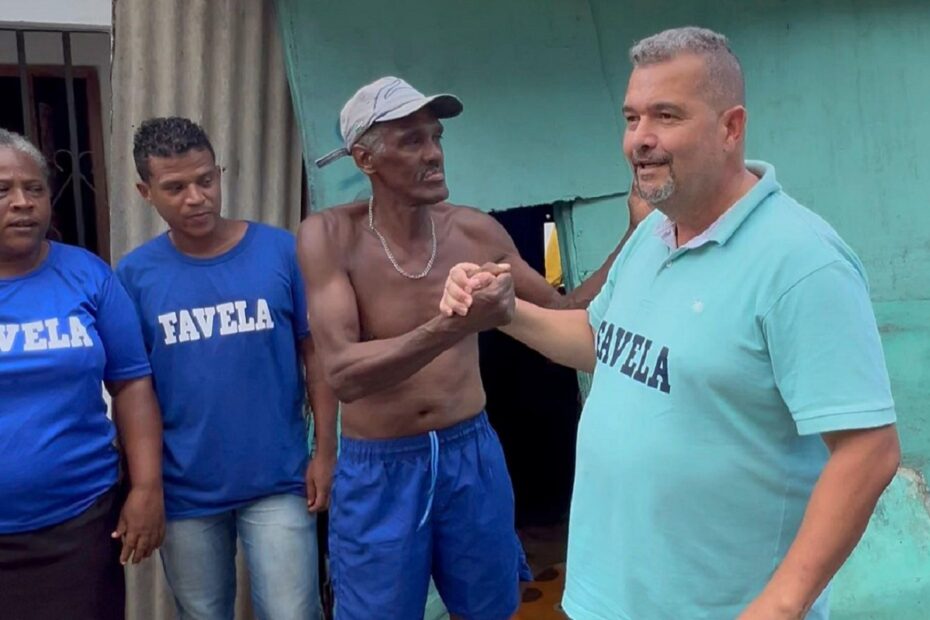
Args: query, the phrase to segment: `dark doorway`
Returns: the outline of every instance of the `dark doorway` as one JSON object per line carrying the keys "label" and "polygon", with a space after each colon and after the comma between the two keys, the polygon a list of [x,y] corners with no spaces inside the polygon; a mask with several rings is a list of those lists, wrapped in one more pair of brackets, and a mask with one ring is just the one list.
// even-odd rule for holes
{"label": "dark doorway", "polygon": [[[79,245],[109,260],[109,218],[106,196],[106,184],[99,86],[95,69],[91,67],[74,67],[74,98],[78,145],[78,171],[73,170],[70,147],[69,124],[64,68],[57,66],[28,66],[27,98],[31,112],[32,127],[25,127],[21,101],[21,85],[18,66],[0,64],[0,91],[6,95],[0,103],[0,127],[25,135],[32,134],[34,142],[49,163],[53,211],[51,236],[68,244]],[[76,204],[72,183],[80,185],[81,209]],[[80,210],[85,238],[80,242],[78,231],[78,214]]]}
{"label": "dark doorway", "polygon": [[[514,487],[518,527],[556,525],[565,522],[568,513],[575,463],[575,439],[580,411],[578,386],[575,372],[554,363],[498,331],[481,333],[479,340],[481,373],[487,395],[488,415],[502,442]],[[551,205],[515,209],[492,214],[509,232],[524,260],[542,274],[545,256],[544,225],[553,218]]]}

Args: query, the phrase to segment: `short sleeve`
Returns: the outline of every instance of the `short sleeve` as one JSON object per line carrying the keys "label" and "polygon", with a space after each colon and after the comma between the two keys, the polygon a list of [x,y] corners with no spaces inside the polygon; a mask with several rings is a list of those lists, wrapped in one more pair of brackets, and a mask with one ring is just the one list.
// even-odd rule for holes
{"label": "short sleeve", "polygon": [[297,260],[295,247],[295,251],[290,253],[291,289],[292,300],[294,311],[294,329],[297,340],[300,341],[308,337],[310,332],[306,295],[304,284]]}
{"label": "short sleeve", "polygon": [[588,307],[588,315],[589,323],[596,332],[602,321],[612,301],[618,273],[622,265],[630,254],[648,238],[654,232],[656,219],[661,216],[661,212],[655,211],[641,221],[613,261],[604,284],[598,294],[591,302]]}
{"label": "short sleeve", "polygon": [[590,303],[587,310],[590,324],[595,331],[601,323],[610,305],[613,295],[620,256],[618,255],[609,269],[607,277],[601,289],[595,297]]}
{"label": "short sleeve", "polygon": [[763,316],[763,328],[769,351],[776,383],[801,435],[883,426],[895,422],[895,411],[880,339],[865,280],[862,274],[845,260],[836,260],[810,273],[783,293]]}
{"label": "short sleeve", "polygon": [[106,355],[104,380],[123,380],[141,377],[152,374],[144,344],[141,326],[136,310],[129,296],[116,276],[110,273],[104,282],[98,300],[95,321],[96,330],[102,342]]}

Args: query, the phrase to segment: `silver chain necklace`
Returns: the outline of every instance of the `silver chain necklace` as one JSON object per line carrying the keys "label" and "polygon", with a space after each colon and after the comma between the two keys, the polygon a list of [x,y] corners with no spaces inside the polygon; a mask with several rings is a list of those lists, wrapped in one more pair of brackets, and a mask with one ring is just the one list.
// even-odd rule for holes
{"label": "silver chain necklace", "polygon": [[374,226],[373,209],[373,195],[369,201],[368,211],[369,221],[369,227],[378,237],[387,256],[396,271],[406,278],[414,280],[422,279],[430,272],[437,254],[437,242],[434,221],[430,214],[431,240],[431,255],[423,271],[417,274],[411,274],[404,270],[398,263],[395,257],[391,251],[385,238]]}

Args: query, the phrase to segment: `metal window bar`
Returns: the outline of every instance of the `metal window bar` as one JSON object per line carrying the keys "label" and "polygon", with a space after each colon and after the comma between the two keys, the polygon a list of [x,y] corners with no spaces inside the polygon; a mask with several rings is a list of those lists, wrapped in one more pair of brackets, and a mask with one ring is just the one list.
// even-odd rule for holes
{"label": "metal window bar", "polygon": [[30,87],[28,68],[25,46],[25,32],[49,32],[61,34],[65,81],[67,113],[69,130],[69,149],[71,157],[71,170],[70,181],[72,188],[75,211],[77,242],[82,247],[86,247],[86,236],[83,199],[81,188],[81,181],[80,158],[74,84],[74,68],[72,59],[70,31],[39,29],[20,29],[0,28],[0,31],[13,31],[16,37],[18,66],[21,94],[21,104],[25,135],[35,144],[37,139],[32,116],[31,102],[29,97]]}
{"label": "metal window bar", "polygon": [[32,113],[29,97],[29,81],[25,48],[25,33],[20,30],[15,31],[17,47],[18,70],[20,82],[21,98],[21,104],[23,119],[24,132],[28,139],[34,143],[36,137],[33,130]]}
{"label": "metal window bar", "polygon": [[66,96],[69,128],[69,147],[71,154],[71,180],[76,220],[76,229],[78,244],[82,247],[86,247],[86,237],[81,182],[80,159],[74,88],[74,74],[72,60],[70,32],[62,32],[62,48],[64,63]]}

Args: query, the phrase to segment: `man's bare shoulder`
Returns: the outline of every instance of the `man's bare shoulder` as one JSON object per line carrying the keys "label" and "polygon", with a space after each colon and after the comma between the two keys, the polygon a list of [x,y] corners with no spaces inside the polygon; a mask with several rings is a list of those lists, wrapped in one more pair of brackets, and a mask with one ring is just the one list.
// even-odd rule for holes
{"label": "man's bare shoulder", "polygon": [[436,206],[441,208],[448,219],[457,226],[468,232],[482,231],[486,232],[490,229],[498,226],[497,221],[491,216],[485,212],[477,208],[464,205],[459,205],[448,203],[442,203]]}
{"label": "man's bare shoulder", "polygon": [[350,246],[358,225],[367,215],[367,203],[359,202],[340,205],[312,213],[305,218],[300,225],[298,236],[301,251],[316,255],[323,254],[340,255]]}
{"label": "man's bare shoulder", "polygon": [[367,203],[357,202],[337,206],[314,212],[307,216],[300,225],[301,232],[307,234],[324,234],[332,238],[341,238],[342,234],[350,232],[358,222],[363,220],[367,213]]}
{"label": "man's bare shoulder", "polygon": [[498,241],[508,237],[506,231],[496,219],[489,214],[475,207],[442,203],[447,208],[449,220],[466,235],[476,240],[491,240]]}
{"label": "man's bare shoulder", "polygon": [[313,213],[304,220],[304,223],[310,223],[311,226],[352,226],[358,221],[367,216],[367,202],[362,201],[344,204],[324,209]]}
{"label": "man's bare shoulder", "polygon": [[471,206],[455,204],[447,202],[443,202],[436,205],[440,212],[444,212],[449,217],[466,224],[471,223],[479,223],[483,220],[488,219],[493,219],[486,213],[477,208]]}

